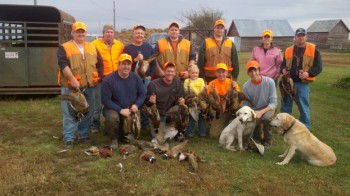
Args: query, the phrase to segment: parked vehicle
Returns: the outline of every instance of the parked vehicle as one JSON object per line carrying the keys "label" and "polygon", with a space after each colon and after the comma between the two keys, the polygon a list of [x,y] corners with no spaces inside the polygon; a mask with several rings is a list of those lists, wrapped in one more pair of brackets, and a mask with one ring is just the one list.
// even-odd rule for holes
{"label": "parked vehicle", "polygon": [[148,43],[153,47],[151,48],[155,48],[155,46],[158,40],[167,36],[169,34],[165,33],[152,33],[150,36],[149,41],[148,39]]}
{"label": "parked vehicle", "polygon": [[58,65],[56,56],[58,47],[63,43],[71,39],[71,29],[72,25],[75,21],[74,17],[54,7],[48,6],[16,5],[9,5],[1,4],[0,9],[0,94],[60,94],[60,88],[57,81]]}

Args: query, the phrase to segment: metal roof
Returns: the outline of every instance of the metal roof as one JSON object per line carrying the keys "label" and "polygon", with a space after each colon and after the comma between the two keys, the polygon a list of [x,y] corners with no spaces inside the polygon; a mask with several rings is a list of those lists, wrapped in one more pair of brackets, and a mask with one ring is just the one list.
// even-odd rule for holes
{"label": "metal roof", "polygon": [[261,37],[261,34],[263,30],[268,29],[272,30],[273,34],[274,37],[285,36],[294,36],[294,32],[292,28],[287,20],[265,20],[245,19],[233,19],[232,23],[234,23],[236,27],[240,37]]}
{"label": "metal roof", "polygon": [[[343,22],[342,21],[341,19],[336,19],[334,20],[322,20],[314,21],[311,25],[307,30],[307,32],[330,32],[339,22]],[[344,22],[345,27],[349,30],[346,26]]]}

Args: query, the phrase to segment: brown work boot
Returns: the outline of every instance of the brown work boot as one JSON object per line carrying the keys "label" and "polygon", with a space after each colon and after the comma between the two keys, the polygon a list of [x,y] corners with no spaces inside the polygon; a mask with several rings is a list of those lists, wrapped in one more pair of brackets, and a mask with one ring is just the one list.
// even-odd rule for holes
{"label": "brown work boot", "polygon": [[113,139],[110,145],[110,147],[114,150],[118,148],[118,139]]}
{"label": "brown work boot", "polygon": [[161,122],[158,129],[158,133],[155,134],[155,137],[158,143],[159,144],[161,145],[165,143],[164,135],[165,133],[165,128],[166,124],[165,122]]}

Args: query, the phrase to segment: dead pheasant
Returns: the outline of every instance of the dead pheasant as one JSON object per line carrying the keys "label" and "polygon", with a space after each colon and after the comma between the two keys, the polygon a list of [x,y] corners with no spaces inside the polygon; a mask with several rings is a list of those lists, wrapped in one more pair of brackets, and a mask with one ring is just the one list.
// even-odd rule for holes
{"label": "dead pheasant", "polygon": [[101,156],[105,158],[110,157],[112,157],[113,151],[113,149],[109,146],[106,145],[99,149],[100,153]]}
{"label": "dead pheasant", "polygon": [[218,119],[220,114],[222,110],[221,101],[220,95],[216,92],[215,87],[215,86],[213,83],[210,87],[210,89],[208,97],[208,101],[213,110],[215,111],[216,115],[216,119]]}
{"label": "dead pheasant", "polygon": [[174,126],[175,128],[178,132],[176,136],[179,139],[177,140],[182,140],[186,128],[189,121],[189,116],[188,107],[184,104],[182,105],[178,105],[171,107],[167,113],[171,118],[174,123]]}
{"label": "dead pheasant", "polygon": [[189,140],[186,140],[182,142],[177,145],[172,147],[172,148],[169,147],[166,152],[166,153],[162,155],[162,158],[165,159],[169,159],[176,158],[181,152],[183,148],[187,145],[188,141]]}
{"label": "dead pheasant", "polygon": [[[147,72],[149,68],[150,62],[158,58],[159,54],[160,53],[156,53],[152,55],[146,60],[142,60],[138,61],[135,67],[135,70],[138,75],[143,79],[146,77],[146,72]],[[139,51],[138,53],[140,54],[141,52]]]}
{"label": "dead pheasant", "polygon": [[188,107],[189,113],[195,121],[198,121],[200,112],[201,111],[200,106],[200,102],[199,98],[191,89],[190,85],[191,81],[189,81],[188,84],[187,92],[185,98],[185,103]]}
{"label": "dead pheasant", "polygon": [[290,75],[291,74],[285,74],[287,75],[282,75],[279,82],[279,86],[281,94],[281,98],[284,103],[286,103],[287,97],[287,96],[291,96],[293,100],[294,100],[298,107],[298,108],[300,112],[300,105],[299,101],[295,95],[296,95],[296,88],[292,79]]}
{"label": "dead pheasant", "polygon": [[133,145],[123,144],[125,145],[120,146],[119,149],[119,153],[120,155],[125,157],[126,156],[134,153],[137,149],[137,147]]}
{"label": "dead pheasant", "polygon": [[156,161],[155,153],[154,152],[149,150],[146,150],[142,152],[140,156],[140,159],[143,160],[150,162],[152,164],[154,164]]}
{"label": "dead pheasant", "polygon": [[243,105],[243,101],[245,100],[245,97],[243,93],[236,90],[237,85],[238,86],[237,82],[232,80],[231,86],[228,90],[224,98],[225,102],[225,110],[228,110],[234,113]]}
{"label": "dead pheasant", "polygon": [[129,138],[127,139],[132,139],[136,138],[137,139],[140,135],[140,131],[141,127],[139,115],[136,113],[132,112],[128,117],[122,117],[123,121],[123,130],[128,133],[132,133],[134,134],[134,138]]}
{"label": "dead pheasant", "polygon": [[202,161],[199,158],[194,152],[190,151],[184,151],[180,153],[179,157],[179,161],[186,160],[188,161],[196,173],[198,170],[198,162]]}
{"label": "dead pheasant", "polygon": [[68,94],[62,94],[61,97],[64,100],[68,100],[71,107],[75,112],[76,113],[75,118],[79,121],[81,121],[82,117],[88,113],[89,111],[89,105],[84,94],[79,90],[77,90]]}
{"label": "dead pheasant", "polygon": [[158,110],[156,106],[156,104],[149,102],[142,108],[146,111],[146,112],[148,115],[150,121],[152,125],[155,130],[155,133],[158,133],[158,131],[160,123],[160,115]]}

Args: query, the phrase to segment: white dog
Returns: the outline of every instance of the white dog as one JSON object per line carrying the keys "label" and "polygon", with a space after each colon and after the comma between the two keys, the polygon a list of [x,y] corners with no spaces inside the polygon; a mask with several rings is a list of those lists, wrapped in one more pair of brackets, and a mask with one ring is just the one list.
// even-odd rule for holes
{"label": "white dog", "polygon": [[288,145],[286,151],[278,157],[284,157],[284,160],[275,164],[282,165],[288,164],[294,155],[296,150],[300,151],[303,157],[309,164],[317,166],[329,166],[335,164],[336,160],[336,157],[331,147],[322,142],[317,138],[308,130],[306,126],[292,116],[286,113],[279,113],[272,120],[269,125],[281,128],[284,140]]}
{"label": "white dog", "polygon": [[241,151],[245,150],[243,146],[243,140],[248,140],[252,135],[256,126],[256,115],[254,111],[250,107],[246,106],[244,106],[236,112],[236,118],[227,126],[225,128],[222,132],[219,139],[219,146],[225,147],[225,148],[233,151],[237,151],[236,150],[232,144],[235,138],[238,139],[238,144]]}

